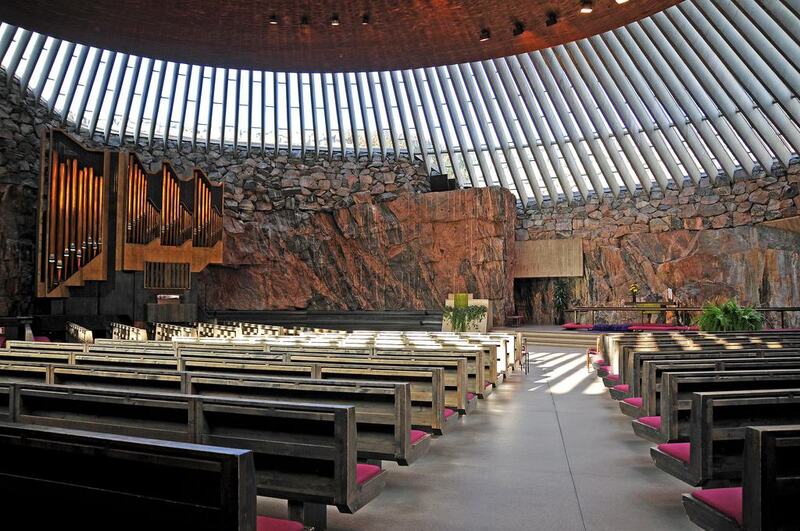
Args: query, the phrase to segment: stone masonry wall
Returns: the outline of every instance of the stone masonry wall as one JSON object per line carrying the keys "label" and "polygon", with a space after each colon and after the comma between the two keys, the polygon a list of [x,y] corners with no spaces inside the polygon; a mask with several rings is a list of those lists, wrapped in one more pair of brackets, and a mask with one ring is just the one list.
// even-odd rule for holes
{"label": "stone masonry wall", "polygon": [[[618,305],[629,298],[628,287],[634,281],[641,287],[640,300],[654,300],[671,287],[680,301],[692,305],[717,298],[735,297],[742,303],[770,306],[800,306],[800,236],[797,223],[800,210],[800,162],[794,161],[788,168],[776,167],[770,176],[761,172],[754,176],[731,181],[721,177],[715,184],[704,178],[698,185],[688,184],[681,190],[672,186],[664,192],[654,188],[650,197],[625,195],[612,199],[518,211],[515,238],[519,240],[563,238],[583,238],[584,277],[569,280],[575,302],[587,305]],[[552,323],[552,280],[517,281],[516,302],[533,322]],[[630,321],[638,316],[605,314],[599,317],[606,321]],[[794,230],[772,226],[768,222],[778,220],[794,223]],[[800,315],[794,313],[790,322],[800,322]],[[777,323],[777,314],[771,317]]]}

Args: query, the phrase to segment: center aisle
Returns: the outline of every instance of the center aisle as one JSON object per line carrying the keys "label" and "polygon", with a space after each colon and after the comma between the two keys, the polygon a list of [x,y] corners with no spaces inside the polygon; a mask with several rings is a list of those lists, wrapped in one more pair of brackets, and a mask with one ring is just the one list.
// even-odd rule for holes
{"label": "center aisle", "polygon": [[[680,494],[692,488],[655,468],[648,454],[651,444],[633,435],[629,419],[619,413],[616,403],[608,399],[603,385],[585,370],[585,353],[549,347],[538,349],[531,345],[531,375],[515,374],[443,437],[433,441],[429,453],[408,468],[387,462],[384,466],[390,473],[384,493],[354,515],[341,515],[334,509],[328,509],[329,530],[438,530],[605,530],[614,531],[698,529],[689,522],[680,503]],[[259,498],[259,514],[285,515],[285,503]]]}

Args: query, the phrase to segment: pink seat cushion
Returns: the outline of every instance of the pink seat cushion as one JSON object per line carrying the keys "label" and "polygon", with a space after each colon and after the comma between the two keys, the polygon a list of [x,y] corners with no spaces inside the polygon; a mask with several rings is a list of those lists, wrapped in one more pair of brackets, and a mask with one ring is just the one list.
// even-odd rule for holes
{"label": "pink seat cushion", "polygon": [[566,323],[562,325],[562,329],[569,330],[589,330],[594,326],[590,324],[567,323]]}
{"label": "pink seat cushion", "polygon": [[304,527],[302,523],[294,521],[268,517],[264,516],[257,516],[257,531],[303,531]]}
{"label": "pink seat cushion", "polygon": [[659,450],[685,463],[690,463],[690,443],[666,443],[656,446]]}
{"label": "pink seat cushion", "polygon": [[45,336],[35,336],[34,339],[35,342],[50,342],[50,338]]}
{"label": "pink seat cushion", "polygon": [[623,403],[624,402],[632,406],[637,408],[641,408],[643,404],[643,399],[640,397],[631,397],[623,399]]}
{"label": "pink seat cushion", "polygon": [[[644,416],[646,417],[641,417],[637,420],[642,423],[656,430],[660,430],[662,423],[660,416]],[[640,405],[636,407],[641,407]]]}
{"label": "pink seat cushion", "polygon": [[693,492],[692,496],[715,509],[725,515],[734,519],[738,524],[742,525],[743,521],[743,491],[742,487],[731,487],[729,488],[719,488],[698,490]]}
{"label": "pink seat cushion", "polygon": [[356,464],[356,482],[360,485],[368,481],[376,476],[381,473],[381,469],[378,465],[362,464]]}
{"label": "pink seat cushion", "polygon": [[630,391],[630,385],[628,384],[620,384],[613,386],[613,389],[620,392],[627,393]]}
{"label": "pink seat cushion", "polygon": [[617,374],[609,374],[604,378],[606,378],[613,381],[618,381],[620,380],[620,376]]}
{"label": "pink seat cushion", "polygon": [[488,381],[483,382],[485,383],[485,389],[491,387],[493,385],[492,382]]}
{"label": "pink seat cushion", "polygon": [[444,413],[445,418],[448,418],[452,416],[456,413],[455,410],[449,408],[445,408]]}
{"label": "pink seat cushion", "polygon": [[0,336],[0,349],[5,347],[6,340],[5,336]]}
{"label": "pink seat cushion", "polygon": [[469,401],[473,400],[476,396],[476,394],[474,393],[468,392],[467,395],[467,400]]}
{"label": "pink seat cushion", "polygon": [[410,435],[410,440],[411,444],[414,444],[426,436],[426,432],[419,430],[411,430]]}

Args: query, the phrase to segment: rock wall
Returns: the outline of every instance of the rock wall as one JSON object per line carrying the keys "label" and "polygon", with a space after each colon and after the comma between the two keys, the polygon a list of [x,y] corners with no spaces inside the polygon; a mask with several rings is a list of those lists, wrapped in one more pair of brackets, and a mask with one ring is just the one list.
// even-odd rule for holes
{"label": "rock wall", "polygon": [[[498,321],[511,304],[513,284],[513,241],[515,202],[511,193],[498,189],[428,194],[430,184],[419,163],[403,159],[380,161],[352,157],[314,158],[311,153],[303,159],[283,153],[263,155],[254,151],[197,147],[154,142],[154,146],[124,144],[123,148],[134,150],[151,172],[158,169],[162,160],[169,160],[180,174],[189,174],[194,167],[204,170],[212,181],[225,183],[225,266],[208,269],[200,278],[193,297],[210,309],[440,309],[448,292],[466,290],[494,301]],[[35,235],[40,143],[37,131],[47,125],[57,125],[59,120],[27,96],[23,99],[15,82],[8,88],[0,71],[0,295],[0,316],[26,314],[34,311],[33,287]],[[72,131],[90,146],[102,146],[99,138],[91,139]]]}
{"label": "rock wall", "polygon": [[388,309],[395,310],[440,308],[449,292],[466,291],[492,301],[498,324],[511,307],[513,283],[513,242],[515,199],[511,193],[498,187],[424,194],[405,194],[392,201],[379,201],[374,197],[346,208],[316,213],[308,220],[303,219],[300,212],[269,213],[260,223],[230,219],[226,226],[225,267],[211,267],[203,274],[201,284],[205,290],[202,298],[209,309]]}
{"label": "rock wall", "polygon": [[[704,179],[700,184],[654,192],[650,198],[625,196],[600,202],[595,200],[569,207],[563,205],[517,212],[516,240],[583,237],[584,277],[569,279],[575,302],[586,305],[617,305],[629,299],[628,286],[635,281],[641,289],[639,300],[656,300],[671,287],[680,302],[692,305],[719,298],[735,297],[742,303],[769,306],[800,306],[800,234],[792,230],[777,228],[770,221],[796,219],[800,210],[800,163],[795,162],[786,169],[776,167],[770,176],[760,173],[752,178],[730,181],[721,178],[715,185]],[[553,323],[551,304],[553,281],[548,279],[517,280],[515,300],[532,322]],[[638,317],[629,313],[625,315],[603,314],[598,319],[610,322],[629,321]],[[800,315],[794,313],[788,323],[800,324]],[[777,314],[770,317],[777,324]]]}

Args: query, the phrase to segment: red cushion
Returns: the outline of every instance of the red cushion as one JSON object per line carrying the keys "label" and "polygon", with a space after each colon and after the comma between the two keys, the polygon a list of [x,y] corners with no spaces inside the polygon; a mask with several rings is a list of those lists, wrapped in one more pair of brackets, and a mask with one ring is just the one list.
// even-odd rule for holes
{"label": "red cushion", "polygon": [[362,464],[356,464],[356,482],[360,485],[368,481],[374,477],[381,473],[381,469],[378,465]]}
{"label": "red cushion", "polygon": [[685,463],[690,463],[690,443],[666,443],[656,446],[659,450]]}
{"label": "red cushion", "polygon": [[629,328],[630,331],[696,331],[700,329],[696,326],[679,326],[651,324],[642,324],[638,325],[631,325]]}
{"label": "red cushion", "polygon": [[613,386],[613,389],[620,392],[627,393],[630,391],[630,385],[628,384],[620,384]]}
{"label": "red cushion", "polygon": [[562,329],[569,330],[589,330],[594,326],[590,324],[567,323],[566,323],[562,325]]}
{"label": "red cushion", "polygon": [[5,336],[0,336],[0,348],[4,348],[5,346],[6,340]]}
{"label": "red cushion", "polygon": [[257,516],[257,531],[303,531],[304,527],[302,523],[289,520],[280,519],[263,516]]}
{"label": "red cushion", "polygon": [[483,382],[485,383],[485,389],[491,387],[493,385],[492,382],[488,381]]}
{"label": "red cushion", "polygon": [[468,392],[467,395],[467,400],[469,401],[473,400],[476,396],[476,394],[474,393]]}
{"label": "red cushion", "polygon": [[629,397],[622,400],[626,403],[637,408],[641,408],[643,404],[643,400],[642,397]]}
{"label": "red cushion", "polygon": [[448,418],[454,415],[457,412],[454,410],[449,408],[445,408],[444,413],[445,418]]}
{"label": "red cushion", "polygon": [[618,381],[620,380],[620,376],[617,374],[609,374],[604,378],[606,378],[613,381]]}
{"label": "red cushion", "polygon": [[[660,416],[644,416],[646,417],[641,417],[637,420],[642,423],[657,430],[660,430],[662,424]],[[641,407],[640,405],[636,407]]]}
{"label": "red cushion", "polygon": [[715,509],[723,514],[732,518],[741,526],[743,522],[743,491],[742,487],[731,487],[729,488],[719,488],[698,490],[693,492],[692,496]]}
{"label": "red cushion", "polygon": [[411,444],[415,444],[415,443],[423,438],[427,435],[426,432],[419,430],[414,430],[412,429],[410,433],[410,440]]}
{"label": "red cushion", "polygon": [[35,336],[34,339],[35,342],[50,342],[50,338],[45,336]]}

